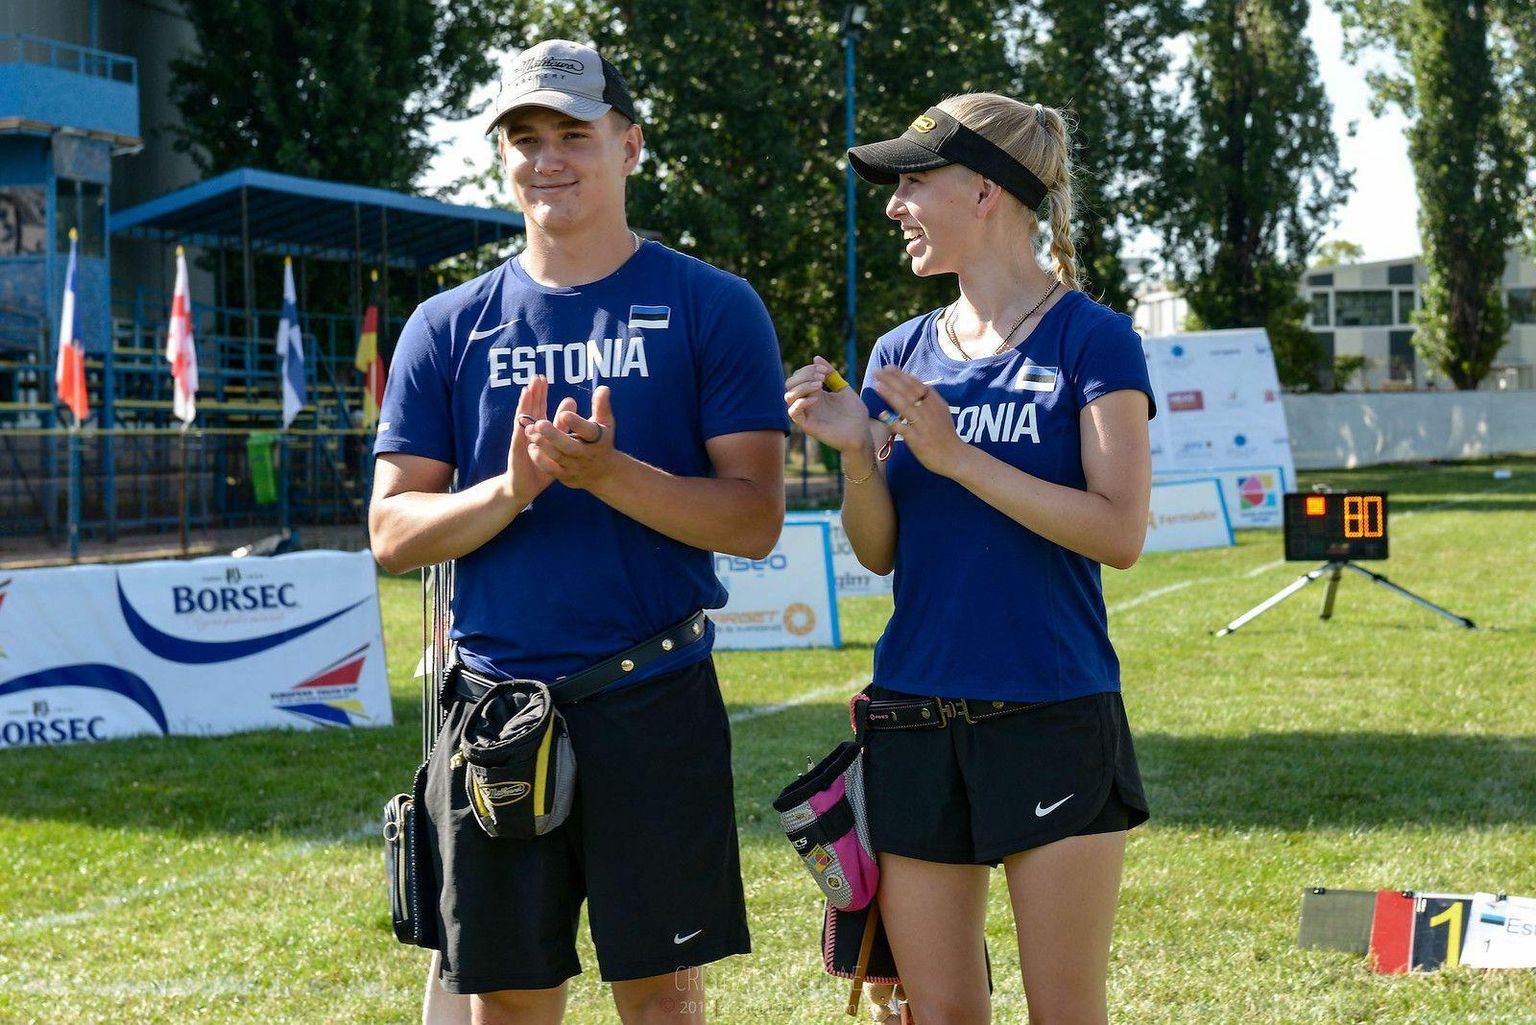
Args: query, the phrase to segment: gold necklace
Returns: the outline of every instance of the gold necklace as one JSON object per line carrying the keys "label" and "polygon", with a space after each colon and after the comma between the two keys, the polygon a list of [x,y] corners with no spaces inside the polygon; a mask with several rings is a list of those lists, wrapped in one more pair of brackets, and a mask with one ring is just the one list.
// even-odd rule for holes
{"label": "gold necklace", "polygon": [[[1030,309],[1016,320],[999,344],[989,356],[1000,354],[1009,345],[1009,340],[1025,321],[1035,314],[1054,293],[1061,283],[1057,279]],[[968,361],[981,357],[971,357],[958,340],[954,327],[954,321],[957,315],[957,302],[950,307],[948,315],[944,318],[946,331],[953,346]]]}

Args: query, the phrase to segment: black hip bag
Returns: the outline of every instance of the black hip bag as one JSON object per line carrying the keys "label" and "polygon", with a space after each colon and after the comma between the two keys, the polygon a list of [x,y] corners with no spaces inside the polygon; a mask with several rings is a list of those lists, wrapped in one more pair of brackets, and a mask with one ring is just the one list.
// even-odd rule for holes
{"label": "black hip bag", "polygon": [[[585,670],[547,684],[540,681],[495,679],[475,672],[457,660],[443,675],[439,696],[474,703],[454,743],[450,766],[465,767],[465,793],[478,823],[488,836],[526,840],[552,832],[566,820],[574,798],[577,762],[560,708],[592,697],[657,659],[704,639],[706,614],[701,610],[665,630]],[[425,825],[424,787],[426,762],[416,771],[411,794],[398,794],[384,805],[383,831],[394,935],[402,942],[434,949],[438,948],[437,903],[441,882],[435,878]]]}

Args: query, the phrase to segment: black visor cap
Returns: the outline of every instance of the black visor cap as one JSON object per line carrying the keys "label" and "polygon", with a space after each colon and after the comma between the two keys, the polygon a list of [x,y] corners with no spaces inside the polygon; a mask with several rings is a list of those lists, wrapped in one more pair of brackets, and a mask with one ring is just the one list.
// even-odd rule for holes
{"label": "black visor cap", "polygon": [[960,164],[996,182],[1032,210],[1038,209],[1048,195],[1045,185],[1036,175],[999,147],[936,106],[916,119],[902,135],[897,138],[850,148],[847,152],[851,164],[858,175],[870,183],[887,185],[896,183],[901,175],[931,170],[951,164]]}

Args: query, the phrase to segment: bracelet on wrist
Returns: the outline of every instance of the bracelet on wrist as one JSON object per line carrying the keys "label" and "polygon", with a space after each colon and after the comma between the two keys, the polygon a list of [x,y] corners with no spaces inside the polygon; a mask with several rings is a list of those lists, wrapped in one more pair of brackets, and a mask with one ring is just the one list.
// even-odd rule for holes
{"label": "bracelet on wrist", "polygon": [[842,462],[842,470],[844,478],[851,485],[857,485],[865,483],[874,475],[877,469],[877,461],[872,459],[869,468],[862,477],[856,478],[849,476],[847,472],[847,461],[845,457]]}

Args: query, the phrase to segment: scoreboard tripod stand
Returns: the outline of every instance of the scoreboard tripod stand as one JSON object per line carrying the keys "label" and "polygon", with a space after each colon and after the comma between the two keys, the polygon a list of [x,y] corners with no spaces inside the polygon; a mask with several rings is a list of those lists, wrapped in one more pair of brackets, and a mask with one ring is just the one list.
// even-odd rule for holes
{"label": "scoreboard tripod stand", "polygon": [[1214,633],[1218,638],[1228,635],[1326,575],[1327,583],[1320,618],[1326,621],[1332,617],[1338,585],[1345,569],[1361,575],[1395,594],[1467,629],[1476,628],[1471,620],[1455,614],[1394,583],[1384,576],[1354,564],[1354,560],[1380,560],[1388,558],[1386,492],[1337,492],[1321,488],[1313,493],[1289,493],[1284,496],[1285,557],[1287,561],[1308,561],[1321,557],[1324,562]]}

